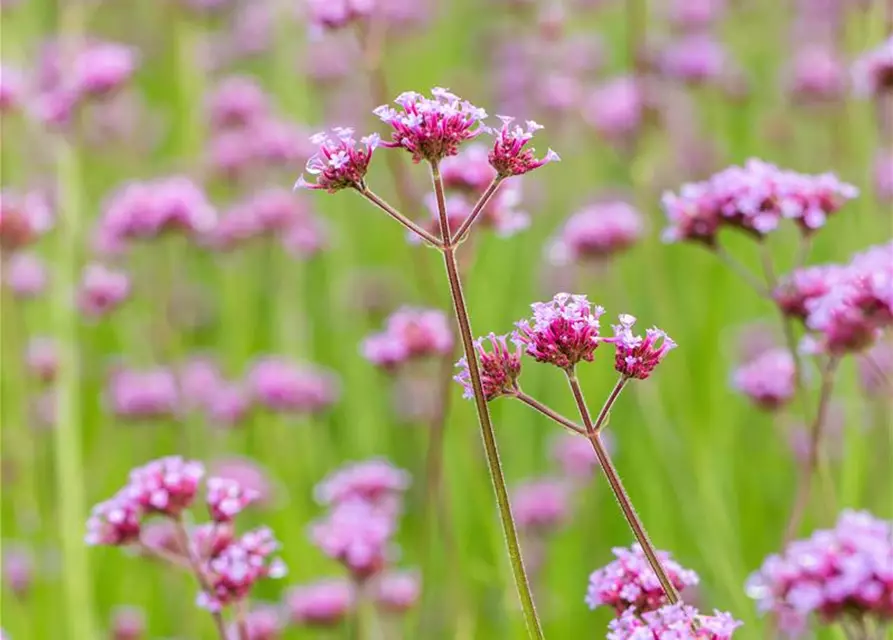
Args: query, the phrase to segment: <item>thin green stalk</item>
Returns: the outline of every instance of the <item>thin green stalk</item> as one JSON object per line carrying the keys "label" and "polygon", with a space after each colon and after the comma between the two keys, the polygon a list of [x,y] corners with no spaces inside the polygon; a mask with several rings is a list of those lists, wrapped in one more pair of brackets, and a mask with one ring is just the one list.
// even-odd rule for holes
{"label": "thin green stalk", "polygon": [[572,421],[566,418],[538,400],[519,390],[512,396],[518,400],[554,421],[569,431],[576,434],[588,437],[584,429]]}
{"label": "thin green stalk", "polygon": [[441,234],[444,239],[442,252],[449,282],[456,318],[468,366],[488,467],[496,498],[510,562],[529,636],[538,640],[545,638],[537,614],[522,556],[516,527],[512,516],[508,492],[501,464],[494,430],[483,390],[472,330],[461,283],[461,279],[455,253],[455,247],[451,244],[449,226],[445,202],[443,184],[437,164],[432,162],[431,171],[440,220]]}

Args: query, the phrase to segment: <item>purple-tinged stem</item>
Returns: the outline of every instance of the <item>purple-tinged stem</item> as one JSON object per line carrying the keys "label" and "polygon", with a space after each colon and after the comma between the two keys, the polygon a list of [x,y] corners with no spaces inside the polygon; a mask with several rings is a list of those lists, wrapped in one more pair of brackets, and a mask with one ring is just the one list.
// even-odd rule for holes
{"label": "purple-tinged stem", "polygon": [[675,604],[681,601],[680,595],[660,562],[656,551],[623,485],[620,477],[600,436],[600,432],[610,411],[628,380],[625,376],[621,376],[602,407],[595,422],[593,422],[578,381],[573,371],[567,371],[567,377],[589,438],[604,474],[637,541],[641,547],[651,567],[660,582],[670,604]]}
{"label": "purple-tinged stem", "polygon": [[519,390],[513,396],[525,404],[549,418],[571,432],[588,437],[586,431],[581,427],[569,419],[560,414],[541,402]]}
{"label": "purple-tinged stem", "polygon": [[433,246],[440,248],[444,247],[440,240],[401,213],[379,196],[373,192],[366,186],[356,188],[358,192],[373,204],[381,209],[407,229],[420,237]]}
{"label": "purple-tinged stem", "polygon": [[[190,540],[189,534],[181,517],[174,519],[174,529],[179,543],[187,555],[189,565],[201,588],[208,596],[212,595],[212,591],[204,572],[202,569],[200,560],[197,555]],[[225,625],[220,611],[212,611],[211,614],[220,640],[227,640],[227,635]]]}
{"label": "purple-tinged stem", "polygon": [[432,162],[431,170],[442,234],[445,240],[442,250],[457,322],[469,371],[488,468],[496,497],[500,517],[514,579],[530,637],[540,640],[545,638],[537,614],[522,556],[516,527],[512,516],[508,492],[501,464],[494,430],[482,386],[481,377],[470,321],[461,284],[461,279],[455,253],[455,248],[451,243],[442,179],[437,164]]}
{"label": "purple-tinged stem", "polygon": [[466,220],[462,223],[452,239],[452,244],[457,245],[463,242],[471,227],[480,215],[488,203],[498,190],[505,178],[498,176],[493,179],[479,198]]}
{"label": "purple-tinged stem", "polygon": [[810,436],[807,462],[803,467],[798,483],[797,495],[785,530],[784,545],[792,540],[798,531],[810,499],[812,479],[819,462],[820,447],[826,421],[828,408],[833,390],[836,370],[839,359],[833,356],[828,361],[822,372],[821,386],[818,406],[815,418],[810,427]]}

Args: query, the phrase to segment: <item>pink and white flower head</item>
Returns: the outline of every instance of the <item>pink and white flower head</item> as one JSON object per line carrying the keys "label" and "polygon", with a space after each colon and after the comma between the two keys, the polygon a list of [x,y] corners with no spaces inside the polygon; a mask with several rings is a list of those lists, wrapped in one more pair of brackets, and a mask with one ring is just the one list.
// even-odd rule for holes
{"label": "pink and white flower head", "polygon": [[37,254],[25,251],[17,251],[8,258],[3,270],[3,278],[17,298],[24,299],[29,299],[37,297],[46,290],[47,276],[44,263]]}
{"label": "pink and white flower head", "polygon": [[790,543],[780,554],[768,556],[758,571],[749,577],[746,588],[748,595],[757,601],[760,611],[776,613],[783,631],[793,635],[800,632],[811,615],[826,625],[845,620],[854,620],[885,625],[893,618],[893,540],[890,522],[876,518],[866,511],[845,510],[840,515],[833,529],[815,531],[810,538]]}
{"label": "pink and white flower head", "polygon": [[399,496],[408,489],[410,482],[410,473],[396,467],[384,459],[372,459],[366,461],[349,464],[337,470],[328,476],[317,485],[314,493],[318,502],[324,505],[335,505],[354,500],[362,500],[378,505],[382,505]]}
{"label": "pink and white flower head", "polygon": [[810,301],[826,295],[844,276],[843,269],[837,265],[830,264],[805,267],[796,270],[784,277],[772,295],[776,303],[786,315],[805,320],[808,314],[807,307]]}
{"label": "pink and white flower head", "polygon": [[558,264],[564,264],[581,261],[600,261],[606,259],[631,247],[640,239],[644,231],[644,224],[641,214],[631,205],[619,199],[587,206],[573,215],[566,221],[550,251],[552,260]]}
{"label": "pink and white flower head", "polygon": [[220,554],[235,541],[235,531],[232,523],[217,523],[209,522],[193,527],[190,532],[190,541],[198,556],[205,560],[213,558]]}
{"label": "pink and white flower head", "polygon": [[269,96],[253,77],[241,75],[232,75],[221,80],[210,95],[207,101],[207,108],[211,126],[215,130],[244,127],[254,123],[268,116],[270,111]]}
{"label": "pink and white flower head", "polygon": [[[569,479],[577,481],[585,481],[590,479],[599,465],[598,459],[588,438],[566,433],[561,433],[556,436],[552,448],[552,456],[560,468],[563,475]],[[605,446],[609,452],[613,451],[614,445],[612,434],[603,431],[600,436]]]}
{"label": "pink and white flower head", "polygon": [[200,462],[187,460],[179,456],[168,456],[150,462],[131,471],[128,484],[124,491],[126,495],[146,513],[155,513],[177,519],[183,511],[191,506],[195,498],[200,483],[205,474],[204,466]]}
{"label": "pink and white flower head", "polygon": [[878,97],[893,90],[893,36],[890,36],[876,48],[865,53],[855,62],[852,68],[853,87],[856,94],[861,97]]}
{"label": "pink and white flower head", "polygon": [[384,510],[364,500],[350,500],[335,505],[325,518],[312,524],[310,530],[311,541],[327,556],[342,563],[349,572],[358,579],[366,579],[378,573],[385,566],[388,547],[395,528],[393,516],[388,510]]}
{"label": "pink and white flower head", "polygon": [[205,566],[211,593],[201,593],[196,600],[200,607],[213,611],[219,611],[231,604],[245,600],[257,582],[264,579],[278,579],[286,575],[287,570],[282,560],[274,556],[280,547],[271,530],[265,527],[261,527],[244,534],[237,540],[227,546],[218,554],[209,559]]}
{"label": "pink and white flower head", "polygon": [[795,393],[795,364],[793,355],[786,349],[775,348],[765,352],[738,368],[733,375],[733,386],[746,396],[760,408],[772,411],[781,408],[791,400]]}
{"label": "pink and white flower head", "polygon": [[742,623],[734,619],[731,614],[715,611],[713,615],[703,615],[691,606],[679,603],[644,613],[640,616],[632,609],[626,610],[620,617],[610,621],[607,640],[729,640]]}
{"label": "pink and white flower head", "polygon": [[209,477],[206,482],[207,495],[206,500],[209,513],[213,521],[217,523],[231,522],[234,518],[258,497],[256,493],[250,489],[243,487],[235,480],[217,477]]}
{"label": "pink and white flower head", "polygon": [[140,608],[132,606],[120,606],[113,609],[110,625],[110,640],[141,640],[146,637],[146,619],[145,612]]}
{"label": "pink and white flower head", "polygon": [[357,21],[368,19],[375,11],[377,7],[377,0],[308,0],[307,6],[309,13],[309,22],[313,27],[325,29],[338,29],[343,28]]}
{"label": "pink and white flower head", "polygon": [[[607,565],[591,574],[586,599],[587,605],[593,609],[602,606],[611,606],[618,615],[630,609],[637,614],[655,610],[667,605],[667,600],[659,579],[651,567],[641,546],[634,544],[630,549],[616,547],[612,550],[616,559]],[[681,567],[667,552],[659,551],[658,557],[674,587],[679,590],[698,584],[699,580],[696,572]]]}
{"label": "pink and white flower head", "polygon": [[333,130],[334,138],[323,132],[311,136],[311,142],[318,146],[318,150],[308,161],[305,169],[308,174],[317,178],[315,183],[306,182],[302,174],[294,187],[309,189],[325,190],[330,193],[346,188],[365,189],[365,176],[374,151],[381,142],[377,133],[360,139],[362,147],[358,147],[353,135],[353,129],[340,127]]}
{"label": "pink and white flower head", "polygon": [[553,301],[532,303],[533,319],[518,321],[516,334],[527,354],[533,357],[539,362],[547,363],[569,370],[582,361],[591,362],[600,340],[599,333],[600,326],[599,319],[604,312],[602,306],[592,306],[585,295],[573,295],[566,293],[555,294]]}
{"label": "pink and white flower head", "polygon": [[391,571],[381,575],[375,583],[374,592],[375,603],[379,609],[391,613],[404,613],[415,606],[418,602],[421,590],[421,580],[418,571]]}
{"label": "pink and white flower head", "polygon": [[339,390],[337,381],[331,373],[304,365],[299,365],[278,357],[266,357],[255,362],[248,374],[247,383],[256,403],[271,411],[285,413],[319,413],[330,407],[338,398]]}
{"label": "pink and white flower head", "polygon": [[526,145],[532,140],[534,133],[544,127],[529,119],[523,128],[518,125],[512,126],[514,118],[506,116],[497,116],[502,122],[502,126],[495,134],[496,138],[495,143],[489,154],[490,163],[500,177],[506,177],[522,175],[553,161],[560,161],[559,155],[550,148],[542,159],[535,158],[535,149]]}
{"label": "pink and white flower head", "polygon": [[616,335],[611,340],[615,346],[615,369],[624,376],[642,380],[647,379],[670,350],[676,348],[676,343],[663,331],[654,327],[646,330],[645,337],[633,334],[632,327],[636,321],[635,317],[628,314],[620,314],[619,319],[620,325],[611,325]]}
{"label": "pink and white flower head", "polygon": [[411,153],[415,163],[425,160],[437,164],[444,158],[458,154],[460,145],[486,132],[487,128],[483,123],[487,116],[486,111],[460,98],[445,88],[435,87],[432,91],[432,99],[411,91],[400,94],[395,101],[400,110],[384,104],[373,111],[381,120],[393,128],[390,141],[380,143],[385,147],[402,148]]}
{"label": "pink and white flower head", "polygon": [[364,341],[362,349],[364,356],[374,364],[386,368],[392,368],[414,359],[449,354],[452,350],[454,339],[449,320],[441,310],[404,307],[395,312],[388,318],[385,329],[382,333],[374,334]]}
{"label": "pink and white flower head", "polygon": [[567,485],[559,480],[551,478],[544,478],[527,481],[515,487],[512,496],[512,512],[520,529],[543,534],[556,529],[566,522],[570,514],[569,493]]}
{"label": "pink and white flower head", "polygon": [[119,418],[140,419],[165,419],[177,415],[180,407],[180,395],[175,374],[168,369],[160,367],[145,370],[119,369],[113,371],[108,381],[106,391],[106,402],[111,412]]}
{"label": "pink and white flower head", "polygon": [[[262,605],[253,607],[245,616],[244,625],[247,632],[247,640],[278,640],[282,635],[285,625],[284,617],[279,607],[272,605]],[[238,640],[238,629],[233,628],[230,633],[234,640]]]}
{"label": "pink and white flower head", "polygon": [[78,307],[86,315],[93,318],[103,317],[118,308],[130,296],[130,280],[127,273],[107,267],[99,263],[91,263],[84,268],[77,296]]}
{"label": "pink and white flower head", "polygon": [[285,594],[285,609],[291,624],[302,627],[331,627],[336,626],[342,622],[353,608],[355,597],[353,587],[348,580],[336,579],[331,579],[293,587]]}
{"label": "pink and white flower head", "polygon": [[75,57],[71,80],[73,89],[78,96],[93,98],[102,98],[118,90],[129,82],[133,75],[137,66],[137,57],[134,50],[124,45],[111,42],[100,42],[88,46]]}
{"label": "pink and white flower head", "polygon": [[[516,334],[498,336],[492,333],[487,336],[489,352],[482,337],[475,341],[475,349],[480,371],[482,388],[484,397],[488,402],[500,396],[514,394],[518,389],[517,381],[521,372],[521,357],[523,344]],[[467,399],[475,398],[467,357],[463,356],[455,365],[461,370],[453,379],[463,387],[463,397]],[[509,340],[514,346],[514,350],[508,346]]]}
{"label": "pink and white flower head", "polygon": [[645,96],[639,82],[633,76],[622,76],[610,80],[592,90],[583,101],[582,110],[584,121],[594,128],[603,138],[613,141],[622,141],[635,135],[639,130],[644,120],[645,112]]}
{"label": "pink and white flower head", "polygon": [[489,160],[489,150],[485,145],[478,143],[472,143],[456,155],[444,158],[440,166],[442,180],[446,189],[459,191],[471,196],[475,196],[481,193],[497,175]]}
{"label": "pink and white flower head", "polygon": [[20,108],[23,102],[25,93],[25,84],[21,73],[18,69],[3,65],[0,68],[0,113],[7,114]]}
{"label": "pink and white flower head", "polygon": [[880,151],[875,155],[874,166],[874,178],[875,192],[878,199],[884,202],[889,202],[893,201],[893,152],[886,152]]}
{"label": "pink and white flower head", "polygon": [[58,359],[56,343],[52,338],[44,337],[35,337],[28,341],[26,353],[26,363],[28,371],[38,380],[43,383],[48,383],[54,381],[58,368]]}
{"label": "pink and white flower head", "polygon": [[120,546],[129,544],[136,541],[140,535],[142,509],[126,488],[110,499],[94,506],[87,522],[87,533],[84,541],[90,546]]}
{"label": "pink and white flower head", "polygon": [[255,497],[253,504],[260,506],[268,505],[274,500],[274,482],[271,478],[268,471],[252,459],[237,456],[217,459],[211,462],[209,469],[210,475],[234,481],[247,490],[252,492]]}
{"label": "pink and white flower head", "polygon": [[846,70],[841,60],[834,50],[826,46],[808,45],[796,50],[789,70],[787,79],[788,89],[796,98],[806,101],[826,101],[839,99],[845,91],[847,86],[847,77]]}
{"label": "pink and white flower head", "polygon": [[43,193],[33,191],[22,194],[8,190],[0,192],[0,248],[10,251],[15,251],[32,243],[51,229],[54,223],[54,215],[49,201]]}

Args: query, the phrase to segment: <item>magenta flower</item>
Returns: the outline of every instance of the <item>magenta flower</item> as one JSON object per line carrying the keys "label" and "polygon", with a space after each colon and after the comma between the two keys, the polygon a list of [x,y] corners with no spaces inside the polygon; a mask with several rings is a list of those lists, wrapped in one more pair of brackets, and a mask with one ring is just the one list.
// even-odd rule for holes
{"label": "magenta flower", "polygon": [[726,7],[724,0],[672,0],[666,10],[668,21],[675,27],[684,31],[695,31],[709,26],[721,17]]}
{"label": "magenta flower", "polygon": [[309,22],[316,27],[328,29],[339,29],[347,26],[356,21],[369,18],[376,9],[378,0],[308,0]]}
{"label": "magenta flower", "polygon": [[703,33],[697,33],[684,36],[672,44],[663,52],[659,65],[664,74],[671,78],[691,83],[702,83],[718,80],[728,66],[728,55],[721,42],[710,36]]}
{"label": "magenta flower", "polygon": [[221,80],[210,95],[207,101],[208,116],[212,128],[217,130],[244,127],[266,118],[270,112],[269,96],[254,78],[249,76],[233,75]]}
{"label": "magenta flower", "polygon": [[512,500],[512,511],[519,528],[523,530],[533,531],[542,534],[557,528],[566,522],[570,514],[569,493],[567,485],[559,480],[551,478],[543,478],[527,481],[514,488]]}
{"label": "magenta flower", "polygon": [[120,306],[130,295],[130,278],[125,272],[112,269],[98,263],[91,263],[84,268],[78,292],[78,306],[85,315],[95,318],[105,316]]}
{"label": "magenta flower", "polygon": [[288,617],[292,624],[304,627],[330,627],[338,625],[352,609],[354,604],[354,589],[348,580],[332,579],[309,584],[292,587],[285,595],[285,607]]}
{"label": "magenta flower", "polygon": [[624,376],[642,380],[647,379],[670,350],[674,349],[677,345],[665,332],[656,328],[651,328],[647,330],[644,338],[632,333],[632,327],[637,318],[628,314],[620,314],[619,319],[620,325],[611,325],[616,335],[611,340],[615,346],[615,369]]}
{"label": "magenta flower", "polygon": [[26,354],[26,363],[28,371],[38,380],[43,383],[48,383],[54,381],[58,368],[58,359],[56,342],[52,338],[44,337],[33,337],[28,342]]}
{"label": "magenta flower", "polygon": [[[667,599],[660,582],[650,565],[642,549],[637,543],[630,548],[615,547],[612,551],[617,559],[591,574],[586,599],[587,605],[592,609],[602,606],[612,607],[618,616],[629,609],[638,615],[661,608],[667,604]],[[699,580],[695,572],[684,568],[671,558],[668,552],[658,551],[658,557],[674,587],[679,590],[698,584]]]}
{"label": "magenta flower", "polygon": [[210,392],[210,396],[207,400],[204,407],[208,421],[215,427],[232,428],[236,427],[243,421],[253,408],[253,403],[250,394],[246,392],[242,383],[223,381]]}
{"label": "magenta flower", "polygon": [[733,384],[736,389],[745,395],[760,408],[771,411],[777,410],[789,402],[795,394],[795,359],[787,349],[770,349],[738,368],[733,375]]}
{"label": "magenta flower", "polygon": [[268,357],[257,360],[247,375],[247,384],[256,402],[271,411],[282,413],[319,413],[330,407],[337,399],[339,392],[337,381],[332,374],[319,369],[293,363],[278,357]]}
{"label": "magenta flower", "polygon": [[191,409],[198,409],[206,407],[216,390],[223,382],[223,376],[217,363],[211,357],[201,354],[188,356],[177,368],[176,377],[185,404]]}
{"label": "magenta flower", "polygon": [[825,625],[852,619],[862,623],[885,625],[893,616],[893,568],[893,547],[890,522],[875,518],[866,511],[847,511],[841,513],[833,529],[816,531],[809,539],[791,542],[781,554],[768,556],[760,569],[748,579],[746,589],[749,596],[756,600],[761,611],[776,614],[784,632],[799,634],[810,616],[814,616]]}
{"label": "magenta flower", "polygon": [[354,500],[361,500],[380,505],[400,495],[408,489],[410,482],[410,474],[382,459],[372,459],[366,461],[349,464],[337,470],[328,476],[317,485],[314,493],[318,502],[324,505],[335,505]]}
{"label": "magenta flower", "polygon": [[[245,616],[244,622],[247,633],[247,640],[278,640],[283,632],[285,624],[282,614],[277,606],[269,605],[263,605],[253,607]],[[234,638],[238,638],[238,630],[234,627],[231,632]]]}
{"label": "magenta flower", "polygon": [[34,557],[28,548],[4,542],[4,548],[2,553],[3,571],[3,585],[18,597],[24,597],[30,591],[34,577]]}
{"label": "magenta flower", "polygon": [[873,97],[877,98],[893,90],[893,36],[891,36],[877,47],[863,54],[854,64],[852,68],[853,87],[856,94],[862,97]]}
{"label": "magenta flower", "polygon": [[349,572],[358,579],[364,580],[379,572],[386,565],[386,554],[395,526],[392,514],[366,501],[360,500],[351,500],[335,505],[325,518],[312,524],[310,530],[311,541],[327,556],[342,563]]}
{"label": "magenta flower", "polygon": [[566,221],[550,251],[550,256],[555,264],[565,264],[581,261],[601,261],[625,250],[634,245],[641,237],[644,231],[644,225],[641,214],[628,203],[618,200],[589,205],[573,215]]}
{"label": "magenta flower", "polygon": [[0,248],[10,252],[18,250],[34,242],[52,228],[54,223],[54,214],[50,204],[45,195],[38,192],[29,192],[22,194],[7,190],[0,192]]}
{"label": "magenta flower", "polygon": [[243,487],[235,480],[216,477],[209,477],[206,482],[207,495],[206,500],[209,513],[213,521],[217,523],[231,522],[234,518],[258,497],[256,493],[250,489]]}
{"label": "magenta flower", "polygon": [[[490,401],[503,395],[510,395],[516,392],[518,388],[517,381],[521,372],[521,359],[522,343],[516,334],[499,336],[492,333],[487,336],[491,351],[486,350],[483,338],[479,338],[475,343],[485,400]],[[463,398],[472,399],[474,395],[467,359],[464,355],[456,364],[460,371],[454,378],[463,388]],[[510,339],[516,349],[510,350],[507,343]]]}
{"label": "magenta flower", "polygon": [[227,546],[219,553],[210,558],[206,564],[206,570],[211,589],[210,593],[201,592],[196,601],[200,607],[213,611],[219,611],[229,605],[246,599],[256,583],[263,579],[277,579],[286,575],[286,568],[281,559],[272,556],[281,547],[270,530],[266,526],[244,533],[240,538]]}
{"label": "magenta flower", "polygon": [[382,610],[391,613],[404,613],[415,606],[418,602],[421,590],[421,580],[417,571],[391,571],[381,575],[375,583],[374,597],[376,605]]}
{"label": "magenta flower", "polygon": [[497,116],[503,123],[501,128],[496,134],[496,141],[488,156],[491,165],[500,177],[506,177],[522,175],[553,161],[560,161],[559,155],[550,148],[542,159],[536,159],[534,147],[526,148],[528,142],[532,140],[535,132],[544,127],[531,120],[527,120],[525,129],[516,125],[512,127],[513,118],[506,116]]}
{"label": "magenta flower", "polygon": [[825,101],[839,99],[846,90],[847,80],[846,70],[836,51],[826,46],[808,45],[796,50],[788,75],[788,89],[797,98],[808,101]]}
{"label": "magenta flower", "polygon": [[[597,457],[588,438],[566,433],[560,433],[556,436],[552,449],[552,457],[557,463],[566,478],[577,481],[590,479],[599,464]],[[600,436],[606,448],[612,453],[614,447],[612,434],[607,432],[603,431]]]}
{"label": "magenta flower", "polygon": [[323,189],[330,193],[346,188],[365,189],[364,179],[375,148],[381,143],[378,134],[373,134],[360,139],[363,148],[358,148],[353,136],[353,128],[337,128],[333,130],[335,137],[330,137],[323,132],[311,136],[311,142],[319,147],[317,153],[310,158],[306,165],[306,173],[316,177],[316,183],[309,183],[300,175],[295,188]]}
{"label": "magenta flower", "polygon": [[363,355],[371,362],[380,367],[391,370],[411,360],[452,353],[454,340],[450,322],[445,313],[439,310],[404,307],[398,310],[387,319],[385,331],[370,336],[363,342],[362,349]]}
{"label": "magenta flower", "polygon": [[742,623],[734,619],[730,614],[717,611],[711,616],[700,615],[695,608],[680,603],[675,605],[667,605],[659,609],[645,613],[640,616],[632,609],[626,611],[619,617],[610,622],[607,640],[661,640],[665,639],[682,640],[729,640],[735,631]]}
{"label": "magenta flower", "polygon": [[47,281],[47,275],[44,263],[39,256],[33,253],[24,251],[17,251],[8,258],[3,270],[3,278],[17,298],[28,299],[38,297],[46,289]]}
{"label": "magenta flower", "polygon": [[197,493],[199,484],[205,473],[204,467],[200,462],[186,460],[179,456],[168,456],[150,462],[131,471],[128,484],[124,491],[127,496],[147,514],[155,513],[177,519],[183,511],[191,506]]}
{"label": "magenta flower", "polygon": [[117,546],[126,545],[137,540],[140,534],[140,520],[142,513],[140,507],[132,498],[126,488],[107,501],[100,503],[93,507],[90,517],[87,522],[87,533],[84,541],[89,545]]}
{"label": "magenta flower", "polygon": [[634,136],[639,130],[643,122],[645,113],[645,96],[638,80],[630,76],[621,76],[608,81],[592,90],[584,100],[582,107],[584,120],[607,140],[622,141]]}
{"label": "magenta flower", "polygon": [[438,164],[443,158],[456,155],[461,144],[475,138],[488,130],[482,121],[488,116],[485,111],[460,98],[446,89],[436,87],[431,91],[433,98],[427,98],[417,92],[403,92],[394,101],[402,110],[383,105],[373,111],[384,122],[394,129],[389,142],[382,142],[382,147],[403,148],[411,153],[415,163],[425,160]]}
{"label": "magenta flower", "polygon": [[595,351],[599,343],[599,318],[605,312],[601,306],[592,306],[585,295],[573,295],[559,292],[550,302],[540,302],[532,304],[533,316],[532,320],[523,320],[517,323],[517,337],[524,346],[527,354],[535,358],[538,362],[549,363],[568,371],[581,361],[591,362]]}
{"label": "magenta flower", "polygon": [[82,52],[75,56],[71,82],[77,95],[86,97],[101,98],[118,90],[130,80],[137,65],[136,53],[129,47],[113,42],[103,42],[87,46]]}
{"label": "magenta flower", "polygon": [[786,315],[805,320],[808,314],[807,307],[810,301],[821,297],[828,293],[831,289],[843,276],[843,269],[837,265],[817,265],[798,269],[783,278],[777,288],[772,294],[776,303]]}
{"label": "magenta flower", "polygon": [[209,475],[234,481],[246,490],[252,492],[255,497],[253,504],[258,505],[269,505],[274,497],[274,490],[273,483],[267,471],[256,462],[248,458],[238,457],[229,457],[216,460],[210,464]]}
{"label": "magenta flower", "polygon": [[113,609],[110,625],[110,630],[111,640],[141,640],[146,637],[146,618],[145,613],[141,608],[130,606],[120,606]]}
{"label": "magenta flower", "polygon": [[180,405],[180,396],[175,375],[167,368],[154,368],[145,370],[120,369],[113,372],[108,380],[105,397],[110,410],[116,417],[135,419],[163,419],[175,416],[178,412]]}

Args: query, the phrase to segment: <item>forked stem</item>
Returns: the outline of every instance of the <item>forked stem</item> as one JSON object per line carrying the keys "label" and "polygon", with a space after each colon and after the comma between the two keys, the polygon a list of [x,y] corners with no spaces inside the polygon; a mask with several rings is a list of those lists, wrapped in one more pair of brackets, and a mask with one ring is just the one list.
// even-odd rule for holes
{"label": "forked stem", "polygon": [[471,227],[480,215],[486,206],[498,190],[505,178],[497,176],[490,183],[483,192],[474,206],[470,214],[460,226],[454,235],[452,242],[455,245],[461,244],[466,237]]}
{"label": "forked stem", "polygon": [[522,391],[518,390],[512,397],[514,397],[523,403],[551,419],[566,429],[577,434],[588,437],[585,429],[581,427],[569,419],[563,416],[538,400],[528,395]]}
{"label": "forked stem", "polygon": [[357,192],[376,206],[382,210],[411,232],[417,235],[433,246],[440,248],[444,246],[438,238],[401,213],[386,201],[364,185],[356,188]]}
{"label": "forked stem", "polygon": [[517,532],[511,511],[510,502],[488,406],[483,390],[473,335],[462,288],[458,264],[456,260],[455,247],[451,242],[443,185],[439,169],[436,163],[432,163],[431,170],[437,204],[442,236],[444,240],[442,250],[456,318],[469,372],[488,467],[496,498],[510,562],[529,636],[538,640],[545,638],[539,621],[522,556]]}
{"label": "forked stem", "polygon": [[[202,569],[200,560],[194,549],[182,518],[178,517],[174,521],[175,526],[174,529],[179,543],[186,553],[191,569],[204,593],[211,595],[212,591],[204,572]],[[219,611],[211,611],[211,615],[214,621],[215,627],[220,640],[227,640],[228,637],[222,615]]]}
{"label": "forked stem", "polygon": [[604,425],[611,408],[616,401],[628,380],[625,376],[621,376],[601,409],[594,424],[578,381],[573,370],[568,370],[567,377],[587,433],[601,467],[616,499],[637,541],[641,547],[651,567],[660,582],[670,604],[677,604],[681,599],[679,593],[660,562],[656,551],[623,485],[619,475],[601,438],[600,431]]}

